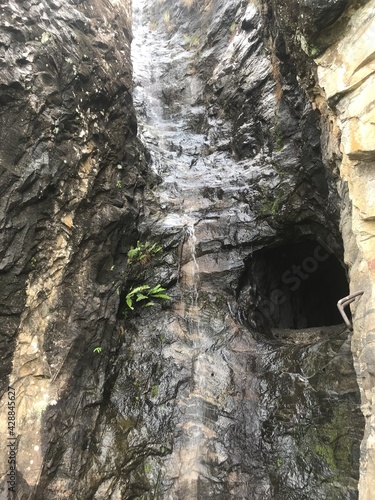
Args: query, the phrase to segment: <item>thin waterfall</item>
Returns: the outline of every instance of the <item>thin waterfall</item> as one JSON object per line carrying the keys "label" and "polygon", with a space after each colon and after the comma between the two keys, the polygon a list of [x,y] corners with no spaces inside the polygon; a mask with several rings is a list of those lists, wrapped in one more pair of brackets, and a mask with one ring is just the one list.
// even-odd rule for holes
{"label": "thin waterfall", "polygon": [[191,390],[187,397],[180,401],[181,411],[184,415],[183,424],[185,436],[175,458],[172,453],[171,460],[179,462],[179,476],[176,486],[176,491],[189,491],[192,499],[198,498],[198,484],[200,469],[200,460],[203,434],[202,430],[203,412],[203,406],[201,396],[200,356],[202,347],[201,338],[199,302],[199,267],[196,255],[197,239],[195,235],[194,223],[190,223],[186,228],[186,239],[183,246],[186,262],[182,268],[181,285],[183,307],[185,308],[185,318],[188,330],[192,343],[191,373],[192,383]]}
{"label": "thin waterfall", "polygon": [[[133,59],[135,86],[134,98],[138,116],[140,136],[150,151],[154,171],[163,177],[163,182],[157,193],[161,207],[167,214],[156,223],[158,227],[179,229],[182,242],[180,284],[180,300],[173,306],[179,315],[182,329],[187,332],[185,365],[190,365],[191,373],[189,388],[177,401],[180,418],[176,430],[176,438],[171,455],[165,465],[164,482],[171,484],[166,498],[196,499],[199,495],[198,490],[199,477],[205,474],[202,458],[208,434],[212,437],[212,432],[204,426],[204,392],[208,392],[208,386],[204,379],[208,372],[207,361],[204,354],[204,334],[201,328],[200,313],[200,272],[197,254],[198,239],[195,228],[200,219],[192,210],[197,200],[194,190],[195,174],[191,167],[192,160],[188,150],[184,155],[170,150],[170,144],[186,138],[184,149],[196,151],[201,146],[202,136],[190,134],[182,137],[182,126],[164,118],[158,79],[168,56],[168,48],[164,45],[155,43],[154,34],[150,34],[142,14],[145,4],[144,0],[137,4],[134,15],[135,23],[134,28]],[[156,49],[159,65],[152,54]],[[183,196],[179,191],[183,185]]]}

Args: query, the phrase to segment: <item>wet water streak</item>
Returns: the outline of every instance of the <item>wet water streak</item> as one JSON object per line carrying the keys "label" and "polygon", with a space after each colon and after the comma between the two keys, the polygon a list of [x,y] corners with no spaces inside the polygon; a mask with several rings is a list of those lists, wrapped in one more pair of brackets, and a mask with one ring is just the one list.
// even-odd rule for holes
{"label": "wet water streak", "polygon": [[[158,75],[163,70],[160,61],[164,53],[169,60],[168,50],[159,44],[155,45],[142,17],[145,2],[140,1],[135,14],[134,43],[133,48],[134,76],[136,84],[135,95],[142,139],[148,146],[152,156],[154,170],[163,177],[164,181],[158,194],[161,203],[169,214],[164,219],[158,222],[166,227],[181,229],[181,236],[184,240],[182,246],[182,260],[180,285],[181,299],[174,308],[181,313],[182,328],[187,330],[188,359],[184,362],[191,365],[191,379],[190,388],[178,401],[180,420],[176,434],[180,434],[181,438],[176,440],[173,452],[166,465],[166,476],[172,477],[171,498],[181,495],[185,498],[198,499],[198,484],[200,475],[207,475],[202,460],[205,451],[205,442],[214,437],[214,432],[205,426],[204,419],[205,398],[214,399],[210,393],[210,388],[205,379],[209,374],[208,358],[204,353],[204,333],[201,328],[199,294],[200,281],[199,276],[199,266],[196,253],[198,241],[194,227],[198,221],[193,213],[187,214],[186,209],[195,205],[198,201],[194,192],[190,192],[189,186],[194,185],[196,174],[190,169],[192,160],[189,152],[179,159],[169,151],[174,135],[187,138],[187,149],[193,149],[195,153],[201,146],[202,139],[200,135],[194,139],[192,135],[182,134],[183,123],[179,125],[163,119],[163,107],[160,101]],[[185,188],[179,204],[174,201],[173,191],[177,178]],[[157,49],[158,53],[159,67],[152,57],[152,51]]]}

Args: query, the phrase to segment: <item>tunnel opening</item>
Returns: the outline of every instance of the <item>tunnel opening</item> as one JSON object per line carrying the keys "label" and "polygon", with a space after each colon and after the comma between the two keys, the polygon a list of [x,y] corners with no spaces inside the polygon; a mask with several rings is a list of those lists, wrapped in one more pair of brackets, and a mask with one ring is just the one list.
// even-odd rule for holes
{"label": "tunnel opening", "polygon": [[274,328],[297,329],[336,325],[342,324],[343,320],[337,308],[337,300],[349,294],[349,287],[345,267],[338,259],[315,240],[310,239],[301,242],[285,244],[277,247],[259,250],[249,257],[247,264],[247,281],[249,285],[248,292],[250,297],[248,312],[252,325],[268,330]]}

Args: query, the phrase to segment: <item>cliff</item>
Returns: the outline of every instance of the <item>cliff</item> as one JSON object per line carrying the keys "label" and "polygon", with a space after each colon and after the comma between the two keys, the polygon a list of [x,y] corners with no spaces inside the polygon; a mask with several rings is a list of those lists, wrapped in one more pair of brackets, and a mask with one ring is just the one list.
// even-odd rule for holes
{"label": "cliff", "polygon": [[[362,290],[365,294],[351,306],[354,313],[354,334],[352,342],[352,351],[361,392],[362,410],[366,420],[365,434],[362,443],[361,463],[360,498],[369,499],[373,496],[374,480],[374,449],[371,436],[373,432],[373,402],[374,346],[373,342],[374,306],[374,202],[375,198],[373,169],[374,149],[374,111],[373,107],[374,55],[373,45],[375,4],[371,1],[343,2],[328,2],[319,9],[319,2],[291,3],[289,12],[282,12],[282,5],[277,6],[281,25],[287,26],[288,39],[293,47],[300,46],[309,57],[315,60],[309,73],[310,81],[305,76],[304,85],[312,101],[321,114],[322,148],[325,164],[336,174],[340,197],[341,221],[340,226],[343,237],[346,264],[349,270],[351,294]],[[322,24],[319,19],[326,19]]]}
{"label": "cliff", "polygon": [[[1,437],[12,446],[0,449],[1,497],[14,498],[59,498],[128,499],[133,498],[370,499],[375,476],[372,437],[374,266],[373,252],[374,206],[372,165],[374,154],[372,87],[374,77],[372,38],[375,6],[373,1],[343,0],[164,1],[139,0],[132,10],[127,0],[1,1],[0,43],[1,59],[1,201],[0,308],[1,382]],[[365,293],[352,304],[353,333],[344,325],[335,305],[338,299],[361,290]],[[14,478],[10,457],[14,447],[18,471]]]}
{"label": "cliff", "polygon": [[[1,373],[2,401],[1,426],[2,437],[17,437],[17,499],[34,494],[38,498],[48,498],[48,489],[42,495],[33,490],[43,475],[42,466],[54,469],[56,459],[63,474],[74,479],[85,465],[71,455],[75,442],[82,446],[80,435],[86,434],[96,425],[102,393],[97,389],[108,368],[108,358],[94,357],[93,348],[106,345],[108,351],[117,349],[119,338],[116,321],[119,299],[111,270],[113,264],[124,266],[124,255],[137,235],[136,221],[139,213],[138,197],[144,185],[147,173],[143,149],[136,137],[137,129],[131,94],[132,80],[130,55],[131,25],[130,5],[98,1],[89,3],[52,1],[2,2],[1,9],[1,212]],[[8,434],[8,386],[14,387],[17,400],[15,432]],[[1,474],[6,486],[1,498],[7,498],[8,450],[4,444],[1,451]],[[71,410],[78,405],[92,408],[76,427]],[[61,436],[70,452],[66,457],[57,444]],[[68,486],[63,484],[59,497],[70,495]],[[74,429],[69,438],[61,426]]]}

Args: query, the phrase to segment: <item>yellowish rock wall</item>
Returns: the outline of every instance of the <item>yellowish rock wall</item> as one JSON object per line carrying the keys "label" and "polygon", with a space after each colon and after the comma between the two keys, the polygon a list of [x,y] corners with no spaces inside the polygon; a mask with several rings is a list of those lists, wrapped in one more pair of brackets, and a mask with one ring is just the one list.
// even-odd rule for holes
{"label": "yellowish rock wall", "polygon": [[350,288],[351,294],[363,289],[364,295],[351,306],[354,314],[353,354],[362,396],[362,410],[366,420],[365,436],[362,443],[361,464],[361,474],[359,486],[361,500],[369,500],[374,498],[375,484],[375,1],[371,0],[359,9],[352,9],[348,23],[342,36],[316,60],[318,67],[317,73],[321,94],[316,101],[330,130],[331,160],[335,153],[333,145],[336,140],[341,154],[337,155],[340,174],[342,180],[341,189],[343,197],[342,224],[346,261],[350,270]]}

